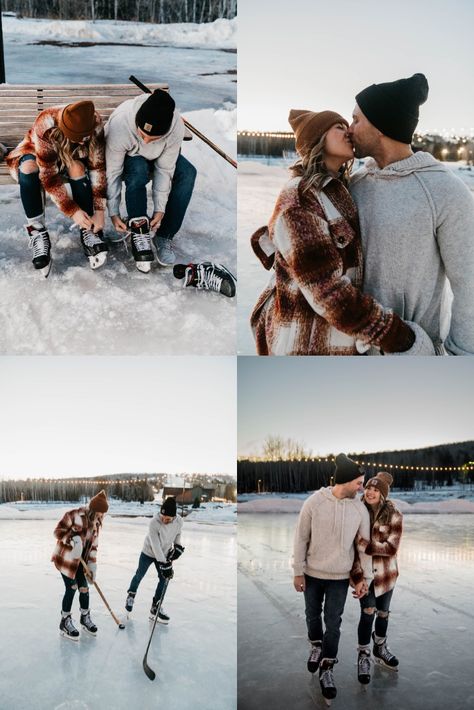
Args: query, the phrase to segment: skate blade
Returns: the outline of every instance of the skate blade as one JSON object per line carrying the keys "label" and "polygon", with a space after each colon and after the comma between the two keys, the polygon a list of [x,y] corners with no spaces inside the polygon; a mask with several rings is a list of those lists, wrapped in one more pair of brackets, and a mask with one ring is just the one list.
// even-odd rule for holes
{"label": "skate blade", "polygon": [[106,261],[107,257],[107,252],[100,252],[96,255],[88,256],[88,258],[91,269],[95,270],[103,266]]}
{"label": "skate blade", "polygon": [[[169,625],[169,621],[162,620],[158,618],[157,621],[157,623],[165,625]],[[150,614],[149,616],[149,620],[150,622],[154,622],[155,618],[156,617]]]}
{"label": "skate blade", "polygon": [[398,672],[398,666],[394,667],[390,666],[385,663],[380,659],[374,658],[374,663],[382,668],[386,669],[393,672]]}
{"label": "skate blade", "polygon": [[78,642],[80,638],[80,636],[74,637],[69,636],[66,632],[62,631],[59,632],[61,637],[65,638],[74,642]]}
{"label": "skate blade", "polygon": [[136,267],[139,272],[144,273],[149,273],[151,270],[151,266],[152,262],[135,262]]}
{"label": "skate blade", "polygon": [[52,267],[53,262],[52,258],[48,265],[40,269],[37,269],[37,273],[42,275],[44,278],[48,278],[50,272]]}

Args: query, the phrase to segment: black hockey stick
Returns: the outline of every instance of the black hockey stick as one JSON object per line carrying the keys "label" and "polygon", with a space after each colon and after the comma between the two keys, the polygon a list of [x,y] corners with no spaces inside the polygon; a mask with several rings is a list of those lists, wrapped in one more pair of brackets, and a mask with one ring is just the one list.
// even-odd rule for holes
{"label": "black hockey stick", "polygon": [[[189,130],[202,140],[210,147],[228,162],[235,168],[237,168],[237,162],[230,157],[226,153],[186,120],[182,117],[185,125]],[[128,79],[132,82],[145,93],[152,93],[150,89],[147,87],[139,80],[132,74]]]}
{"label": "black hockey stick", "polygon": [[147,657],[158,618],[158,614],[160,613],[162,603],[169,581],[169,577],[165,582],[161,596],[158,602],[157,610],[148,643],[143,660],[143,668],[145,673],[149,679],[153,681],[156,677],[156,673],[151,669],[147,662]]}

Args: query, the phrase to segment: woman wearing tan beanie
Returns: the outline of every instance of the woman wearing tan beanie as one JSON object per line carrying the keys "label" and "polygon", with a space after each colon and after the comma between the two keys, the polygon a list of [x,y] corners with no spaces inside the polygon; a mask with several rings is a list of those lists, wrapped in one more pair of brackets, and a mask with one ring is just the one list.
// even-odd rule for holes
{"label": "woman wearing tan beanie", "polygon": [[[366,482],[363,500],[370,514],[371,526],[371,537],[370,542],[359,539],[357,549],[372,557],[373,580],[366,595],[360,598],[361,613],[358,628],[358,681],[364,685],[370,682],[371,661],[370,640],[373,639],[373,656],[376,663],[392,671],[398,671],[399,661],[391,652],[386,643],[387,631],[391,600],[398,575],[397,555],[403,528],[402,515],[388,497],[393,479],[388,472],[380,472]],[[375,618],[375,631],[371,631]]]}
{"label": "woman wearing tan beanie", "polygon": [[261,295],[252,313],[251,323],[259,355],[355,355],[365,352],[372,344],[387,353],[407,351],[414,342],[414,333],[398,316],[361,292],[363,265],[358,217],[355,205],[346,186],[353,159],[353,148],[348,132],[348,123],[343,117],[332,111],[315,112],[303,110],[292,110],[289,115],[299,159],[292,169],[293,177],[280,193],[268,227],[261,227],[252,237],[252,247],[266,269],[273,269],[269,285]]}
{"label": "woman wearing tan beanie", "polygon": [[[13,177],[20,185],[20,195],[27,219],[26,230],[33,253],[33,266],[47,278],[52,264],[50,238],[46,227],[44,209],[44,192],[48,194],[61,212],[74,221],[80,227],[80,241],[91,266],[94,270],[104,264],[108,248],[103,239],[103,233],[106,190],[105,155],[105,141],[102,121],[92,102],[85,99],[69,105],[47,108],[41,112],[21,143],[7,155],[6,161]],[[70,186],[70,192],[66,186],[66,181]]]}

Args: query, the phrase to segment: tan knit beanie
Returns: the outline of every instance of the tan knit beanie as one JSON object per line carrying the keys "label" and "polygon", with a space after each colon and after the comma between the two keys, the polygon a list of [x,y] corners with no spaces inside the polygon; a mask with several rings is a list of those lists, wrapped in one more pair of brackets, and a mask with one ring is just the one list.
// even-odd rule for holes
{"label": "tan knit beanie", "polygon": [[70,104],[64,107],[59,115],[58,126],[65,136],[73,142],[80,141],[87,136],[89,136],[93,133],[95,125],[95,108],[93,102],[86,100]]}
{"label": "tan knit beanie", "polygon": [[375,477],[370,478],[365,485],[365,490],[369,487],[373,487],[379,490],[384,499],[387,499],[390,491],[390,487],[393,482],[393,478],[390,473],[384,472],[378,472]]}
{"label": "tan knit beanie", "polygon": [[107,512],[108,508],[108,504],[105,491],[102,490],[92,498],[89,503],[89,509],[95,512],[103,513]]}
{"label": "tan knit beanie", "polygon": [[318,143],[324,134],[328,130],[334,125],[338,123],[342,123],[348,126],[348,122],[338,113],[330,111],[324,111],[317,113],[311,111],[292,109],[289,114],[288,120],[295,135],[295,143],[297,152],[303,157]]}

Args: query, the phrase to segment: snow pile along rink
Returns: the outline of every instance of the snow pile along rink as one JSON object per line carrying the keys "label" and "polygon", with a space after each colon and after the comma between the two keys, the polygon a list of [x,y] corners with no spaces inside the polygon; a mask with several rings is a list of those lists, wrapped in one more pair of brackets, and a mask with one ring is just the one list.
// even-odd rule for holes
{"label": "snow pile along rink", "polygon": [[[3,308],[0,317],[0,352],[12,354],[137,354],[146,355],[169,354],[233,354],[235,350],[235,300],[214,293],[182,288],[182,282],[174,278],[172,270],[159,267],[155,261],[150,274],[138,273],[127,244],[116,244],[111,247],[106,265],[93,273],[81,248],[78,229],[70,230],[71,222],[47,199],[46,219],[52,242],[53,270],[46,280],[32,268],[18,186],[0,186],[0,197],[4,227],[0,244],[0,296]],[[236,170],[201,140],[195,137],[183,145],[183,153],[198,169],[195,190],[182,227],[174,242],[177,262],[214,261],[223,263],[236,274]],[[236,109],[230,103],[225,109],[207,109],[186,113],[188,121],[234,158],[236,154]],[[105,228],[106,236],[112,236],[114,231],[107,217]],[[148,213],[152,214],[153,208],[149,193]]]}
{"label": "snow pile along rink", "polygon": [[189,23],[155,24],[138,22],[99,20],[93,23],[89,21],[64,21],[36,20],[27,18],[21,19],[10,17],[3,17],[3,30],[6,38],[24,40],[29,37],[33,41],[109,42],[129,44],[137,43],[162,45],[170,44],[174,46],[222,49],[235,49],[237,40],[237,17],[231,20],[218,19],[211,23]]}

